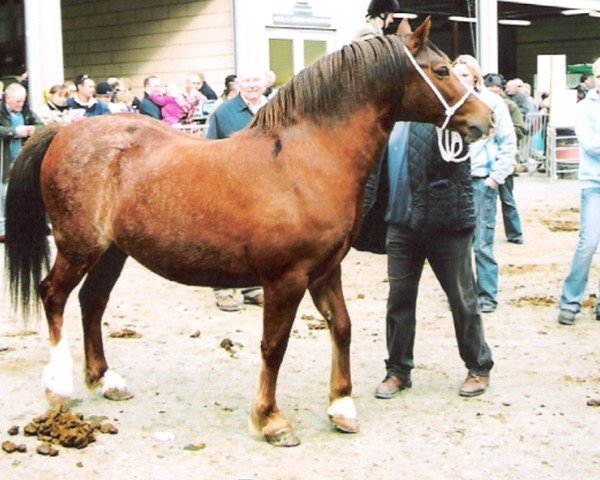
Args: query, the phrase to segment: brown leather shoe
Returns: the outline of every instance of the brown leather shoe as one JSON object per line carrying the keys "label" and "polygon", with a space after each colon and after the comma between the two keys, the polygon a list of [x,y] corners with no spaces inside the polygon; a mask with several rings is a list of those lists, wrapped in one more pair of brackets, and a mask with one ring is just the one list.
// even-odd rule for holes
{"label": "brown leather shoe", "polygon": [[468,373],[467,377],[460,388],[459,395],[463,397],[472,397],[480,395],[485,392],[489,385],[489,376],[480,376]]}
{"label": "brown leather shoe", "polygon": [[261,292],[259,294],[252,297],[244,296],[244,304],[255,305],[261,307],[265,306],[264,305],[264,296]]}
{"label": "brown leather shoe", "polygon": [[376,388],[375,393],[375,397],[381,399],[390,399],[396,396],[403,390],[412,387],[412,380],[405,380],[397,376],[391,375],[385,378]]}

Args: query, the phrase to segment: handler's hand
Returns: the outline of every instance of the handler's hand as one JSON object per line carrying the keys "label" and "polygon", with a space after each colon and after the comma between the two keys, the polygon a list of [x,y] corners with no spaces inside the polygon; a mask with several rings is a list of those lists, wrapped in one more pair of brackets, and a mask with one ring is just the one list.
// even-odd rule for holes
{"label": "handler's hand", "polygon": [[29,136],[33,134],[34,132],[34,127],[26,125],[20,125],[15,128],[16,135],[20,138],[24,138]]}
{"label": "handler's hand", "polygon": [[493,178],[489,177],[487,177],[484,181],[484,182],[488,187],[493,189],[497,189],[498,185],[498,184]]}

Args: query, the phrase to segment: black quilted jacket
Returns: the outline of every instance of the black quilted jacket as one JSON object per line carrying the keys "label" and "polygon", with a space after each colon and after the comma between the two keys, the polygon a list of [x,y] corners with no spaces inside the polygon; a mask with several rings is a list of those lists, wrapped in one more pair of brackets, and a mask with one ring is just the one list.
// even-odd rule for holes
{"label": "black quilted jacket", "polygon": [[[472,230],[475,224],[472,184],[469,160],[458,163],[446,162],[440,157],[434,126],[429,124],[412,123],[410,128],[408,152],[410,183],[412,202],[410,219],[406,227],[421,233],[439,233]],[[367,183],[365,198],[365,212],[360,232],[353,245],[356,249],[376,253],[385,253],[385,238],[387,226],[384,219],[388,204],[389,188],[386,151],[375,167]]]}

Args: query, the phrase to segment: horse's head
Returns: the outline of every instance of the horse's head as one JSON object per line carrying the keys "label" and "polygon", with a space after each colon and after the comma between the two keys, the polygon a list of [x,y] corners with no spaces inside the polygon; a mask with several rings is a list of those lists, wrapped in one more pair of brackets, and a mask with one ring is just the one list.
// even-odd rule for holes
{"label": "horse's head", "polygon": [[397,34],[404,38],[407,57],[407,67],[405,75],[405,85],[401,111],[401,120],[427,122],[433,123],[440,127],[457,131],[462,134],[467,142],[471,142],[489,134],[493,125],[491,109],[466,87],[454,73],[448,57],[428,41],[431,22],[429,16],[413,33],[406,19],[401,22]]}

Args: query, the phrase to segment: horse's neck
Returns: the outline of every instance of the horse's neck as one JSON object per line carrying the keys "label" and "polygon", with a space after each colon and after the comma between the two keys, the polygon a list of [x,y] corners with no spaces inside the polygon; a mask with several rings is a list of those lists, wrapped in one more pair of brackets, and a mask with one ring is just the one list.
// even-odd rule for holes
{"label": "horse's neck", "polygon": [[335,127],[327,130],[325,134],[330,136],[329,142],[343,152],[337,160],[340,166],[348,173],[352,172],[358,184],[363,185],[373,169],[389,137],[393,123],[374,107],[369,107],[353,113],[348,118]]}

